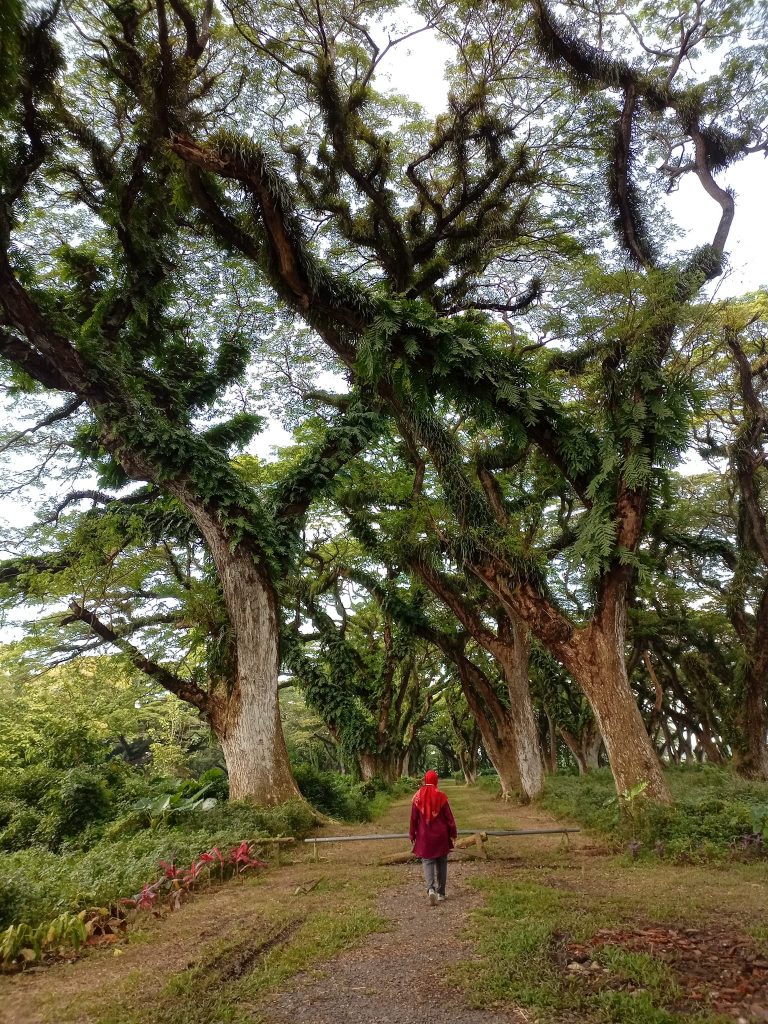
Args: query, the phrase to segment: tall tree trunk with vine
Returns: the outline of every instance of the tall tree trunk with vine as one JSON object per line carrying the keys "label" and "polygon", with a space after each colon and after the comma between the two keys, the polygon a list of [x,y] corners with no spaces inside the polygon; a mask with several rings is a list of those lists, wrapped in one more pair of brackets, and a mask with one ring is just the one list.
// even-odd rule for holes
{"label": "tall tree trunk with vine", "polygon": [[178,495],[186,504],[206,540],[219,577],[232,635],[232,663],[226,687],[219,686],[210,694],[207,715],[213,731],[221,744],[229,777],[230,799],[251,801],[263,805],[275,805],[301,797],[292,774],[281,723],[278,698],[278,674],[280,664],[278,602],[269,574],[258,556],[245,542],[235,545],[217,520],[203,504],[193,501],[182,488]]}

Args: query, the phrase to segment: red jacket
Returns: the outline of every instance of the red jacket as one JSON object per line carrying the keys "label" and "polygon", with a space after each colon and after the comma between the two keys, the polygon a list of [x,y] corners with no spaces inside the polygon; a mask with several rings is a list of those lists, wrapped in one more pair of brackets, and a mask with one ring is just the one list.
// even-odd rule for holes
{"label": "red jacket", "polygon": [[410,827],[410,838],[414,845],[414,853],[417,857],[430,859],[442,857],[447,854],[452,847],[457,835],[456,824],[449,804],[446,802],[434,819],[428,823],[424,818],[418,808],[412,804]]}

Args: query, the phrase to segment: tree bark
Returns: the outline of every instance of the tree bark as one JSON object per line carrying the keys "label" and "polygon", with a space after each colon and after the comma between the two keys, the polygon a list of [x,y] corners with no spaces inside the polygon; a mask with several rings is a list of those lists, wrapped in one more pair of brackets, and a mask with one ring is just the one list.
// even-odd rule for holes
{"label": "tree bark", "polygon": [[473,785],[477,780],[477,771],[476,758],[472,758],[471,753],[467,750],[462,750],[460,758],[463,775],[466,785]]}
{"label": "tree bark", "polygon": [[168,489],[174,492],[189,510],[204,536],[217,570],[233,635],[234,671],[226,686],[219,685],[212,695],[209,716],[211,726],[222,746],[230,782],[230,798],[270,806],[301,797],[292,774],[280,720],[278,696],[279,646],[279,624],[277,599],[266,569],[244,541],[234,546],[216,516],[181,487],[170,485]]}
{"label": "tree bark", "polygon": [[548,744],[547,755],[547,769],[551,775],[557,773],[557,732],[552,714],[546,713],[547,729],[547,740]]}
{"label": "tree bark", "polygon": [[521,798],[526,802],[538,797],[544,789],[544,769],[538,732],[530,691],[529,670],[530,638],[527,628],[517,617],[507,617],[500,631],[500,639],[504,640],[493,653],[501,664],[509,695],[509,717],[512,749],[515,753],[520,781]]}
{"label": "tree bark", "polygon": [[369,752],[359,752],[358,757],[358,764],[361,777],[364,781],[370,781],[378,776],[388,784],[393,783],[399,776],[399,758],[394,758],[385,754]]}
{"label": "tree bark", "polygon": [[582,748],[586,771],[598,769],[599,765],[599,759],[600,751],[603,745],[603,739],[597,728],[596,723],[592,722],[582,735]]}
{"label": "tree bark", "polygon": [[744,777],[756,780],[768,781],[768,650],[763,649],[757,655],[747,671],[744,705],[742,720],[743,746],[734,752],[736,769]]}
{"label": "tree bark", "polygon": [[[502,799],[506,801],[522,791],[520,776],[513,748],[513,731],[501,704],[493,693],[489,682],[480,671],[465,657],[458,664],[463,693],[475,719],[487,755],[497,772],[500,782]],[[492,702],[493,713],[489,713],[486,701]]]}
{"label": "tree bark", "polygon": [[522,619],[536,636],[549,648],[580,686],[590,705],[603,740],[618,793],[628,792],[645,782],[644,796],[661,803],[671,803],[671,797],[628,679],[625,657],[626,605],[625,583],[620,572],[606,579],[594,618],[588,626],[577,629],[529,583],[513,587],[491,569],[475,567],[477,574],[500,599],[512,615]]}
{"label": "tree bark", "polygon": [[580,774],[585,774],[599,766],[599,752],[603,742],[595,722],[591,720],[582,730],[580,734],[575,735],[564,727],[560,727],[560,734],[575,759]]}
{"label": "tree bark", "polygon": [[[459,667],[465,696],[477,719],[487,753],[499,775],[505,800],[516,790],[524,803],[540,796],[544,782],[543,765],[528,676],[530,643],[527,628],[517,615],[501,614],[498,635],[487,629],[481,619],[456,590],[441,575],[420,562],[413,562],[412,567],[440,600],[454,613],[461,624],[474,639],[493,656],[501,669],[508,690],[510,707],[506,707],[499,699],[483,673],[436,635],[428,635]],[[478,695],[471,699],[469,691],[474,688]]]}
{"label": "tree bark", "polygon": [[569,749],[577,765],[579,775],[586,774],[589,770],[583,755],[581,745],[576,737],[568,730],[561,728],[560,733],[566,745]]}
{"label": "tree bark", "polygon": [[598,730],[604,743],[618,794],[629,792],[645,782],[644,796],[657,802],[670,803],[671,797],[636,701],[630,687],[626,669],[623,624],[617,615],[613,629],[593,623],[572,639],[577,655],[567,667],[582,688],[592,708]]}

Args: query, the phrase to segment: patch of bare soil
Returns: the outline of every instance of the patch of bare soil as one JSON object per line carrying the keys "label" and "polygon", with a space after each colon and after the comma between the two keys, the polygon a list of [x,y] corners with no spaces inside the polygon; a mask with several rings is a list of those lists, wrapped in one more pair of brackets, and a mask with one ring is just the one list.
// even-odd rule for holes
{"label": "patch of bare soil", "polygon": [[673,1008],[686,1011],[707,1010],[731,1016],[741,1024],[768,1024],[768,958],[760,954],[750,939],[737,933],[713,928],[679,928],[655,926],[640,928],[601,929],[584,945],[568,945],[565,949],[566,967],[593,988],[635,988],[627,983],[616,983],[608,971],[594,960],[595,952],[608,945],[630,951],[649,954],[667,964],[673,972],[682,994]]}
{"label": "patch of bare soil", "polygon": [[254,943],[251,938],[234,951],[228,951],[226,955],[220,958],[211,960],[206,966],[207,973],[218,973],[219,984],[224,984],[241,978],[252,971],[258,962],[264,959],[271,950],[287,942],[306,919],[300,916],[283,927],[275,927],[266,939]]}

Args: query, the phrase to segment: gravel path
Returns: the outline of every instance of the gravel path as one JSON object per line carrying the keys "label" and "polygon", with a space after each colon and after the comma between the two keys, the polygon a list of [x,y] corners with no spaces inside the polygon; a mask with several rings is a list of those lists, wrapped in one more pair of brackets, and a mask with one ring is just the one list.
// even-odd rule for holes
{"label": "gravel path", "polygon": [[325,963],[320,971],[298,974],[284,991],[271,997],[265,1022],[272,1024],[458,1024],[524,1024],[531,1019],[519,1011],[474,1010],[467,1007],[457,986],[451,980],[451,973],[458,961],[472,961],[472,945],[462,938],[469,912],[481,904],[481,897],[466,881],[487,869],[475,860],[449,863],[448,897],[444,903],[431,908],[426,899],[419,865],[406,866],[404,884],[387,891],[378,902],[379,911],[392,922],[389,931],[372,935],[365,943]]}

